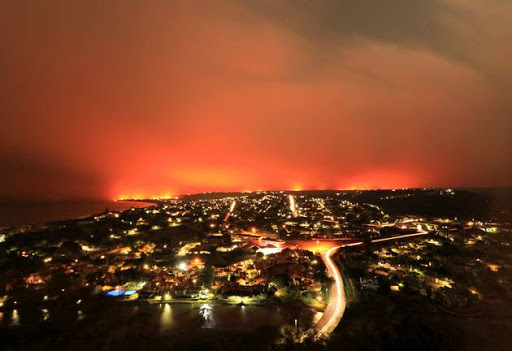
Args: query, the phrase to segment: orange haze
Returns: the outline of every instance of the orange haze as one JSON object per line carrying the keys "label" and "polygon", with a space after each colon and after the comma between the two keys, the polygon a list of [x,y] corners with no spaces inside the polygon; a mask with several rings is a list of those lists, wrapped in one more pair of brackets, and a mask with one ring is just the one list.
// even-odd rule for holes
{"label": "orange haze", "polygon": [[129,197],[168,196],[191,192],[272,189],[323,189],[511,185],[512,173],[512,92],[511,48],[508,33],[512,33],[512,3],[504,1],[490,5],[485,1],[327,1],[265,0],[253,2],[226,0],[214,1],[138,1],[128,0],[4,2],[0,6],[0,110],[2,114],[0,133],[0,198]]}

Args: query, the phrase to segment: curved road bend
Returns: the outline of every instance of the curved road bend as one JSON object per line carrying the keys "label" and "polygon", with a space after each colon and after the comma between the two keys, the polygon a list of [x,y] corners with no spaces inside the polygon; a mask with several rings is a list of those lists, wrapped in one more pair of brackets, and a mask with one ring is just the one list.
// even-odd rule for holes
{"label": "curved road bend", "polygon": [[334,279],[334,283],[330,290],[330,298],[329,303],[324,313],[318,322],[313,328],[315,334],[315,338],[319,338],[323,336],[331,333],[341,320],[346,307],[346,297],[343,280],[340,272],[336,265],[332,259],[332,255],[337,251],[338,247],[335,247],[328,250],[323,257],[324,262],[327,268],[329,276],[330,276]]}
{"label": "curved road bend", "polygon": [[[330,334],[336,327],[339,323],[343,315],[346,308],[346,295],[343,280],[340,271],[332,259],[332,255],[341,247],[358,246],[363,244],[363,242],[355,242],[331,248],[327,251],[323,257],[329,275],[334,279],[334,283],[330,291],[330,300],[323,315],[318,322],[312,329],[316,339],[317,339]],[[420,236],[430,234],[426,231],[422,231],[418,233],[408,234],[386,238],[376,239],[372,240],[372,243],[376,243]]]}

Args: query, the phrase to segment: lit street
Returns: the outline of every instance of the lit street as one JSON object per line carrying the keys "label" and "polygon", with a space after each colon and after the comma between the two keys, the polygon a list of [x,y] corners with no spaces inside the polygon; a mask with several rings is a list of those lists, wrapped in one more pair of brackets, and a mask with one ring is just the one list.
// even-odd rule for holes
{"label": "lit street", "polygon": [[331,288],[330,295],[330,301],[322,317],[314,328],[316,339],[329,334],[335,329],[342,317],[346,307],[346,296],[342,277],[338,268],[331,258],[338,248],[335,247],[330,249],[322,256],[330,276],[334,279],[334,283]]}
{"label": "lit street", "polygon": [[[334,282],[330,291],[330,301],[322,317],[314,327],[315,337],[316,338],[327,336],[336,328],[343,316],[347,303],[343,280],[339,270],[332,258],[333,255],[337,250],[339,248],[351,246],[358,246],[364,243],[360,241],[331,248],[322,256],[328,271],[329,276],[333,278]],[[394,240],[397,240],[427,235],[428,231],[422,231],[418,233],[408,234],[397,236],[372,240],[372,243],[377,243]]]}

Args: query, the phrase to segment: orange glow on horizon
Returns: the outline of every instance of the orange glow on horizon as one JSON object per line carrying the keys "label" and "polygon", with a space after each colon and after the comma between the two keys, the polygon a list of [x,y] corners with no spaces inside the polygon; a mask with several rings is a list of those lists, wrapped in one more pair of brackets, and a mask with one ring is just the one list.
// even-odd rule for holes
{"label": "orange glow on horizon", "polygon": [[351,180],[344,181],[342,186],[339,187],[340,190],[365,190],[388,189],[395,189],[417,187],[421,187],[418,181],[414,181],[412,176],[410,174],[404,173],[385,171],[373,171],[358,175]]}
{"label": "orange glow on horizon", "polygon": [[[309,186],[295,185],[292,187],[292,191],[323,190],[365,190],[388,189],[396,189],[416,187],[422,187],[422,185],[414,183],[409,176],[402,176],[394,175],[386,177],[377,177],[373,179],[367,177],[363,178],[359,181],[347,181],[342,185],[337,187],[317,186],[313,185]],[[180,195],[201,193],[208,192],[239,192],[249,194],[256,191],[251,190],[247,190],[247,187],[225,187],[209,186],[205,183],[203,187],[195,187],[181,191],[175,191],[171,192],[167,191],[125,191],[120,195],[112,197],[117,200],[137,199],[135,200],[150,199],[170,199]],[[256,192],[265,191],[271,191],[286,190],[273,187],[269,187],[265,189],[259,186]]]}
{"label": "orange glow on horizon", "polygon": [[295,191],[303,191],[304,189],[302,185],[298,184],[295,184],[292,186],[292,190]]}
{"label": "orange glow on horizon", "polygon": [[122,195],[114,197],[115,202],[116,201],[135,200],[167,200],[175,198],[176,196],[165,193],[162,195],[146,195],[148,196],[138,193],[137,194],[131,195]]}
{"label": "orange glow on horizon", "polygon": [[[147,165],[142,172],[137,168],[130,169],[125,172],[128,176],[116,184],[113,197],[120,200],[127,199],[169,199],[179,195],[209,192],[243,192],[247,193],[262,191],[286,191],[286,186],[279,185],[285,183],[291,184],[291,191],[320,190],[362,190],[419,187],[423,186],[421,179],[416,177],[413,173],[390,170],[370,170],[341,177],[337,187],[327,181],[333,177],[319,171],[319,174],[312,174],[298,182],[292,182],[280,181],[280,179],[291,179],[290,174],[297,173],[292,169],[285,169],[273,164],[255,163],[250,171],[244,170],[242,165],[238,168],[233,166],[227,167],[214,166],[210,169],[206,167],[199,167],[182,168],[173,172],[160,170],[158,165]],[[255,172],[259,169],[265,169],[267,172]]]}

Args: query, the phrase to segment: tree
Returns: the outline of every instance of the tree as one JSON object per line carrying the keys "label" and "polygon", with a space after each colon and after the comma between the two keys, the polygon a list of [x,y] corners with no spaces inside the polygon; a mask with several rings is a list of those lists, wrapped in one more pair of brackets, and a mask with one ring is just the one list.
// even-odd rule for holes
{"label": "tree", "polygon": [[199,278],[200,283],[209,289],[212,285],[214,280],[214,271],[211,265],[206,265],[202,273]]}
{"label": "tree", "polygon": [[62,291],[62,289],[68,290],[71,286],[72,282],[70,278],[64,271],[60,270],[53,273],[47,285],[47,291],[52,295],[58,294],[58,293]]}

